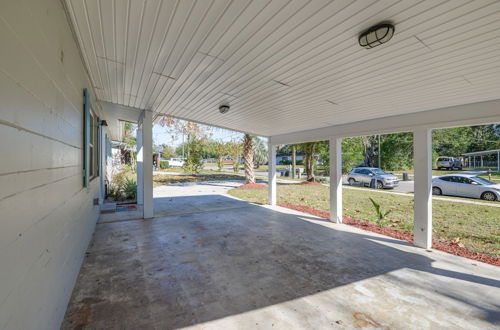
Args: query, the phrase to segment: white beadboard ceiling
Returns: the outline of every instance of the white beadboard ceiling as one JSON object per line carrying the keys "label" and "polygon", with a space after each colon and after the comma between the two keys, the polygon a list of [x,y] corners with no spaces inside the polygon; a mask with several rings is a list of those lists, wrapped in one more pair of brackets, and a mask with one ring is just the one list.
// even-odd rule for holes
{"label": "white beadboard ceiling", "polygon": [[[157,114],[164,114],[265,136],[269,136],[369,119],[500,98],[500,1],[496,0],[357,0],[254,0],[64,0],[99,100],[142,109],[151,109]],[[357,37],[361,31],[381,21],[391,21],[396,27],[395,35],[389,43],[370,50],[359,47]],[[224,116],[217,111],[221,103],[229,103],[232,109]]]}

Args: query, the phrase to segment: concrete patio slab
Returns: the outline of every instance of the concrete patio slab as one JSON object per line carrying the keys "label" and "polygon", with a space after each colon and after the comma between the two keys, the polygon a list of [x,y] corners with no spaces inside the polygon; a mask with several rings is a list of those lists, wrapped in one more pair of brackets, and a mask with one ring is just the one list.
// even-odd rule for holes
{"label": "concrete patio slab", "polygon": [[228,197],[224,193],[233,183],[203,184],[161,187],[155,189],[157,214],[173,212],[166,216],[157,216],[151,220],[136,220],[99,224],[81,270],[63,325],[65,329],[83,328],[96,329],[172,329],[176,328],[211,329],[374,328],[427,329],[493,329],[500,326],[500,275],[497,267],[434,251],[427,251],[397,240],[278,207],[259,206]]}

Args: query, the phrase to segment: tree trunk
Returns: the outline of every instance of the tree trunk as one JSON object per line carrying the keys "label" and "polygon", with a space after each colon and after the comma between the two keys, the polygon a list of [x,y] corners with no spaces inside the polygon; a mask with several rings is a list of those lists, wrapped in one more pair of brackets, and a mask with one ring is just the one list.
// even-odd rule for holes
{"label": "tree trunk", "polygon": [[247,184],[251,184],[255,183],[254,165],[253,160],[253,149],[252,136],[248,134],[245,134],[244,139],[244,161],[245,179],[245,183]]}
{"label": "tree trunk", "polygon": [[374,136],[367,136],[362,138],[363,143],[364,147],[364,156],[365,166],[370,167],[375,167],[376,165],[376,156],[375,149],[376,137]]}
{"label": "tree trunk", "polygon": [[314,169],[315,162],[314,155],[317,142],[312,142],[310,143],[304,143],[303,146],[304,151],[305,155],[304,162],[307,179],[305,180],[312,182],[316,181],[315,180]]}
{"label": "tree trunk", "polygon": [[294,180],[295,179],[296,173],[296,147],[294,144],[292,147],[292,172],[291,176]]}

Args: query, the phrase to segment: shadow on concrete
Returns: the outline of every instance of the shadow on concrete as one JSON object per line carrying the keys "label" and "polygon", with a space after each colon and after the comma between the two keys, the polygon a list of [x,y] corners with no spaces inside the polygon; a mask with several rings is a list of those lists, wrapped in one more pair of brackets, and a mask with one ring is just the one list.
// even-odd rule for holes
{"label": "shadow on concrete", "polygon": [[[466,287],[487,290],[500,287],[500,281],[475,275],[432,267],[433,258],[406,251],[408,243],[388,238],[339,230],[322,225],[321,220],[311,217],[284,213],[221,195],[203,195],[199,196],[160,198],[155,199],[159,214],[179,214],[154,219],[104,224],[99,226],[83,266],[62,328],[73,328],[75,324],[82,324],[82,311],[85,312],[84,326],[91,328],[118,328],[122,326],[178,328],[222,318],[293,300],[402,269],[411,269],[435,275],[422,277],[417,284],[425,288],[436,286],[443,288],[441,294],[471,304],[468,300],[460,296],[460,286],[467,282]],[[473,302],[490,322],[498,321],[499,315],[493,308],[485,308],[481,303]],[[373,308],[383,308],[384,300],[395,298],[380,296],[380,305]]]}

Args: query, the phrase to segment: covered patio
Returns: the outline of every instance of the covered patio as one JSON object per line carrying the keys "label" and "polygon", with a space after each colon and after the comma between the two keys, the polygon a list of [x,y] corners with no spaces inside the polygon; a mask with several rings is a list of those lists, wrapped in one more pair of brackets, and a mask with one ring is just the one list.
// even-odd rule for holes
{"label": "covered patio", "polygon": [[64,329],[84,328],[97,329],[123,328],[168,329],[180,328],[213,329],[370,328],[447,328],[482,329],[493,328],[500,320],[498,305],[500,286],[497,267],[475,262],[436,251],[430,252],[412,246],[408,243],[278,207],[257,205],[235,199],[224,192],[238,184],[233,182],[208,182],[191,185],[163,186],[155,188],[155,218],[151,220],[132,220],[97,224],[96,232],[83,264],[63,325]]}
{"label": "covered patio", "polygon": [[[137,134],[138,166],[138,203],[144,205],[144,218],[153,218],[152,175],[152,128],[163,115],[265,137],[269,140],[269,205],[276,205],[276,149],[278,145],[316,141],[330,141],[331,221],[342,222],[342,138],[403,132],[413,132],[415,196],[414,221],[414,245],[428,249],[432,246],[432,129],[500,122],[499,77],[496,65],[500,48],[490,41],[499,38],[495,19],[500,12],[499,3],[486,0],[471,3],[424,1],[420,3],[391,1],[346,1],[341,4],[328,1],[294,2],[276,1],[167,1],[110,3],[66,0],[65,4],[97,95],[98,104],[107,120],[109,137],[120,139],[122,120],[136,122],[139,127]],[[373,47],[362,47],[362,35],[378,27],[381,34],[387,24],[393,28],[394,36],[384,44]]]}

